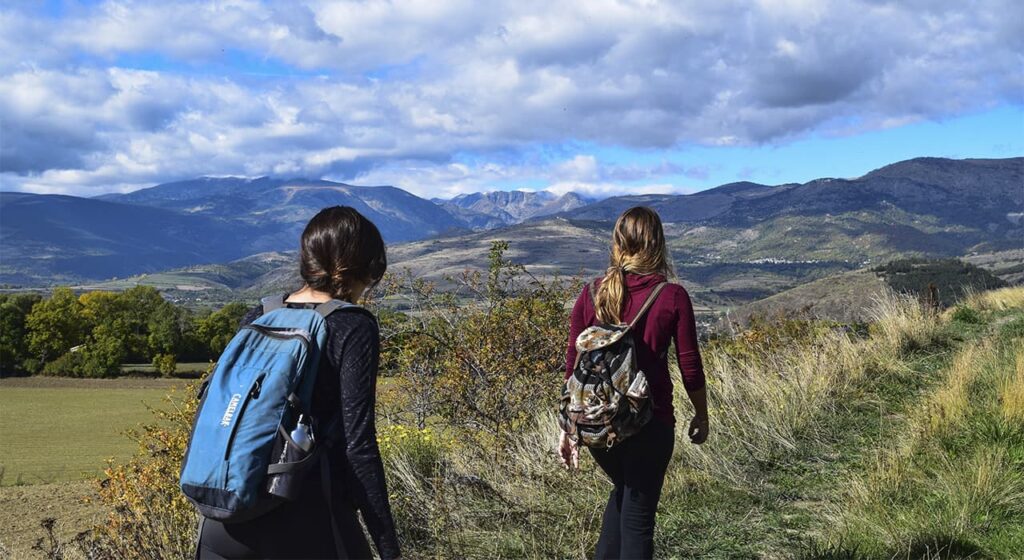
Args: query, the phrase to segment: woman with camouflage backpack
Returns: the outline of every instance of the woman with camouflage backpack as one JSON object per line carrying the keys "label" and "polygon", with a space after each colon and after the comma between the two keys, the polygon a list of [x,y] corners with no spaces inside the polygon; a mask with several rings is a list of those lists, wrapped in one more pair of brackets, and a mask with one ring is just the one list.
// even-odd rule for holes
{"label": "woman with camouflage backpack", "polygon": [[698,347],[694,315],[689,295],[681,285],[667,282],[667,278],[674,276],[659,215],[648,207],[634,207],[624,212],[616,222],[613,233],[610,261],[606,274],[583,289],[572,310],[560,422],[563,429],[559,449],[565,467],[578,467],[578,445],[587,446],[598,464],[614,484],[604,512],[601,532],[595,551],[595,559],[626,558],[652,558],[656,508],[674,445],[673,383],[669,375],[667,351],[673,339],[683,384],[696,412],[688,427],[688,436],[694,445],[705,442],[709,430],[703,369]]}

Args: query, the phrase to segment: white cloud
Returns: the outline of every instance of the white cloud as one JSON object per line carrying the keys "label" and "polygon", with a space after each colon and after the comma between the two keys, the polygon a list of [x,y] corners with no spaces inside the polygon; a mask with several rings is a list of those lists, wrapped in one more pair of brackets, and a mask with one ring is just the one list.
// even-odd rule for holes
{"label": "white cloud", "polygon": [[599,198],[621,195],[660,194],[687,194],[695,192],[694,190],[669,184],[644,184],[626,187],[617,183],[591,182],[563,181],[555,183],[544,189],[559,195],[572,192]]}
{"label": "white cloud", "polygon": [[[224,0],[216,2],[111,2],[69,9],[65,18],[52,19],[15,6],[0,10],[0,133],[0,176],[4,187],[86,193],[206,174],[281,174],[416,182],[419,193],[450,193],[528,178],[600,189],[624,179],[661,184],[650,170],[603,167],[587,153],[541,163],[524,159],[534,145],[563,146],[578,142],[654,150],[689,144],[732,145],[785,142],[809,133],[848,134],[928,119],[938,120],[1003,103],[1023,102],[1024,7],[1017,1],[999,0],[978,3],[773,0],[754,2],[630,2],[613,0],[473,2],[468,0],[370,0],[365,2]],[[459,154],[500,154],[510,159],[470,166],[460,177]],[[665,174],[700,173],[667,167]]]}

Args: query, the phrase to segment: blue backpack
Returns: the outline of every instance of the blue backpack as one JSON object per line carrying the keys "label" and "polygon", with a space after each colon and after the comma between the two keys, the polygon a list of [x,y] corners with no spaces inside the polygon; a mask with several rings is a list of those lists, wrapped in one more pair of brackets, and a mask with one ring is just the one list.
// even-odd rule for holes
{"label": "blue backpack", "polygon": [[[334,444],[340,413],[326,423],[310,414],[311,398],[321,356],[327,337],[326,316],[339,309],[360,307],[338,300],[331,300],[312,309],[287,308],[281,295],[262,298],[264,313],[250,324],[243,326],[227,345],[211,374],[201,387],[198,396],[200,400],[180,473],[180,489],[204,517],[228,523],[245,521],[259,516],[295,496],[305,469],[320,459],[324,491],[330,505],[330,480],[326,449]],[[300,414],[312,419],[312,448],[305,449],[290,437]]]}

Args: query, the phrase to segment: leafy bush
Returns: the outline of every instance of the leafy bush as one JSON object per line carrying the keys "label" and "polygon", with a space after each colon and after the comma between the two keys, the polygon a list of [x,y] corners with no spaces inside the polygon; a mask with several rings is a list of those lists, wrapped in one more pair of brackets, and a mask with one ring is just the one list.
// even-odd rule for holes
{"label": "leafy bush", "polygon": [[159,374],[163,376],[169,376],[175,374],[177,367],[177,363],[174,354],[158,354],[153,357],[152,365]]}
{"label": "leafy bush", "polygon": [[463,430],[462,434],[495,452],[496,459],[508,435],[522,428],[531,421],[539,403],[553,403],[561,377],[557,373],[564,365],[568,316],[565,304],[581,284],[552,281],[547,283],[526,277],[525,269],[503,258],[508,242],[495,242],[491,247],[486,277],[478,271],[464,273],[453,290],[443,290],[407,275],[403,283],[391,290],[403,289],[413,297],[412,309],[393,337],[403,344],[392,359],[398,375],[407,377],[407,386],[414,394],[416,416],[407,422],[422,427],[428,416],[441,416],[451,427]]}
{"label": "leafy bush", "polygon": [[963,323],[970,324],[980,324],[984,323],[984,319],[981,313],[974,308],[966,305],[958,305],[955,308],[951,316],[952,320]]}

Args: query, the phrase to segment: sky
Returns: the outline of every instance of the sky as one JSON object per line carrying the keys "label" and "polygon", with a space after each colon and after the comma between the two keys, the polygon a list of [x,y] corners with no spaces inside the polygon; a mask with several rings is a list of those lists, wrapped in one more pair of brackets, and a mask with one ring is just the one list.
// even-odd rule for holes
{"label": "sky", "polygon": [[394,185],[424,197],[448,197],[464,192],[523,189],[603,195],[658,192],[689,193],[740,180],[779,184],[825,177],[857,177],[886,164],[913,157],[994,158],[1024,156],[1024,4],[1018,0],[964,1],[789,0],[731,1],[496,0],[284,1],[4,1],[0,14],[0,190],[91,196],[202,176],[263,176],[323,178],[361,185]]}

